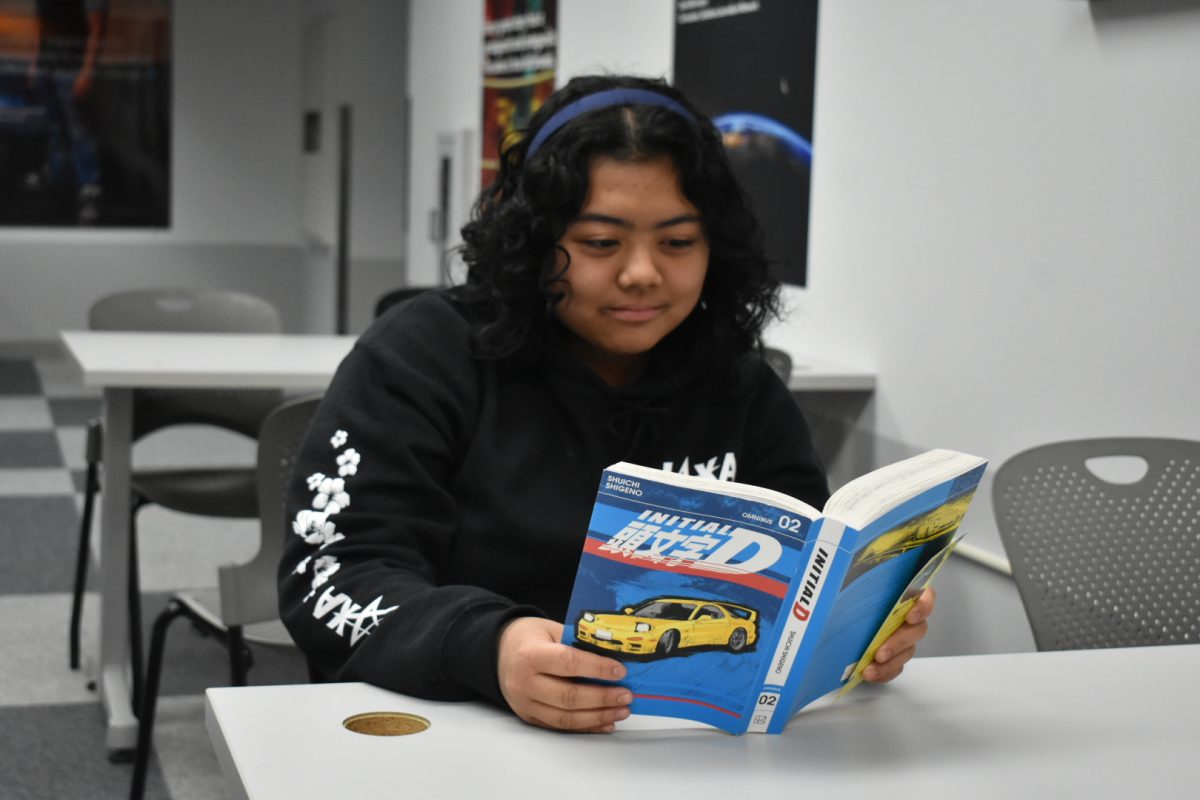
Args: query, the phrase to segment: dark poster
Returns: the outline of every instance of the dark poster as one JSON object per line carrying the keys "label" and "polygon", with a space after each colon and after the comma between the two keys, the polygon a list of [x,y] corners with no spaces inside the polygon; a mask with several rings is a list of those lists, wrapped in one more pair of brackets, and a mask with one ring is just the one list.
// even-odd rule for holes
{"label": "dark poster", "polygon": [[767,252],[780,280],[801,286],[806,284],[810,178],[818,0],[677,0],[674,84],[710,114],[722,132],[733,166],[750,197],[765,231]]}
{"label": "dark poster", "polygon": [[169,223],[170,175],[171,49],[170,0],[0,0],[0,226],[168,227]]}
{"label": "dark poster", "polygon": [[509,136],[526,128],[529,120],[554,89],[556,58],[556,0],[486,0],[485,11],[483,126],[481,167],[483,188],[489,186],[494,180],[502,147]]}

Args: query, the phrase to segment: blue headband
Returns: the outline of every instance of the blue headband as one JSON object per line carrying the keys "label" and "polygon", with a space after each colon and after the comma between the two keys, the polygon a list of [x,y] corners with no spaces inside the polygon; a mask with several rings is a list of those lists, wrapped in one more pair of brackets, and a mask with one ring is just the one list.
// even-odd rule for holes
{"label": "blue headband", "polygon": [[669,97],[654,91],[639,89],[611,89],[590,94],[570,103],[551,116],[538,131],[525,154],[526,161],[532,157],[546,140],[562,127],[578,117],[589,112],[608,107],[631,104],[656,106],[668,109],[694,122],[695,118],[683,105]]}

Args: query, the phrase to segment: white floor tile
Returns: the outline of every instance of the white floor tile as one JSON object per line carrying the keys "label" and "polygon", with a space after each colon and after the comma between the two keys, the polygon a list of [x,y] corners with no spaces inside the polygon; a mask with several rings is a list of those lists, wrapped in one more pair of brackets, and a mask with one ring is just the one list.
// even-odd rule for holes
{"label": "white floor tile", "polygon": [[58,468],[29,468],[25,469],[0,469],[0,496],[34,496],[75,494],[74,486],[69,470]]}
{"label": "white floor tile", "polygon": [[53,428],[53,421],[46,398],[39,396],[34,397],[16,396],[14,397],[0,397],[0,432],[9,431],[37,430],[46,431]]}
{"label": "white floor tile", "polygon": [[55,429],[63,461],[68,469],[79,470],[86,468],[86,428],[82,426],[63,426]]}
{"label": "white floor tile", "polygon": [[[86,670],[71,671],[68,664],[68,627],[70,611],[70,595],[65,593],[0,595],[0,639],[3,643],[3,655],[0,659],[0,706],[12,706],[99,701],[96,694],[86,688],[89,677]],[[90,660],[97,649],[98,605],[96,595],[89,594],[85,600],[81,640],[83,654]]]}

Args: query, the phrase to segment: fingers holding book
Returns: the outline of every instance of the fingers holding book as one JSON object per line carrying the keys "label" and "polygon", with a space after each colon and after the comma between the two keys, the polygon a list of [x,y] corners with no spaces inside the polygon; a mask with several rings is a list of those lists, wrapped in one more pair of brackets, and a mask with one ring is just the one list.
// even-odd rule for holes
{"label": "fingers holding book", "polygon": [[915,654],[916,644],[926,635],[928,628],[927,619],[932,613],[936,604],[936,591],[931,587],[927,587],[905,617],[905,621],[876,651],[874,662],[863,672],[863,678],[869,682],[880,683],[890,681],[901,673],[905,665]]}
{"label": "fingers holding book", "polygon": [[562,624],[541,618],[522,617],[508,623],[501,632],[498,649],[498,673],[501,692],[513,711],[524,721],[541,727],[578,732],[611,732],[617,722],[628,717],[632,694],[625,687],[600,685],[575,680],[579,678],[610,681],[625,677],[625,667],[618,661],[561,644]]}

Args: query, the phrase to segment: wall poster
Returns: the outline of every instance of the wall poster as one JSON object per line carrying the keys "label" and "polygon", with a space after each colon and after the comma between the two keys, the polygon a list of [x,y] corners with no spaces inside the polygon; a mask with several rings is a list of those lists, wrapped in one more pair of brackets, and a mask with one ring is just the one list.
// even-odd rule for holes
{"label": "wall poster", "polygon": [[493,183],[499,164],[499,153],[507,137],[526,128],[531,117],[554,90],[557,47],[556,30],[557,0],[485,0],[485,18],[481,186],[486,187]]}
{"label": "wall poster", "polygon": [[711,116],[722,133],[736,173],[750,196],[765,233],[766,247],[777,276],[787,283],[804,286],[807,279],[807,255],[818,0],[676,0],[674,84]]}
{"label": "wall poster", "polygon": [[168,227],[170,221],[171,0],[0,0],[0,226]]}

